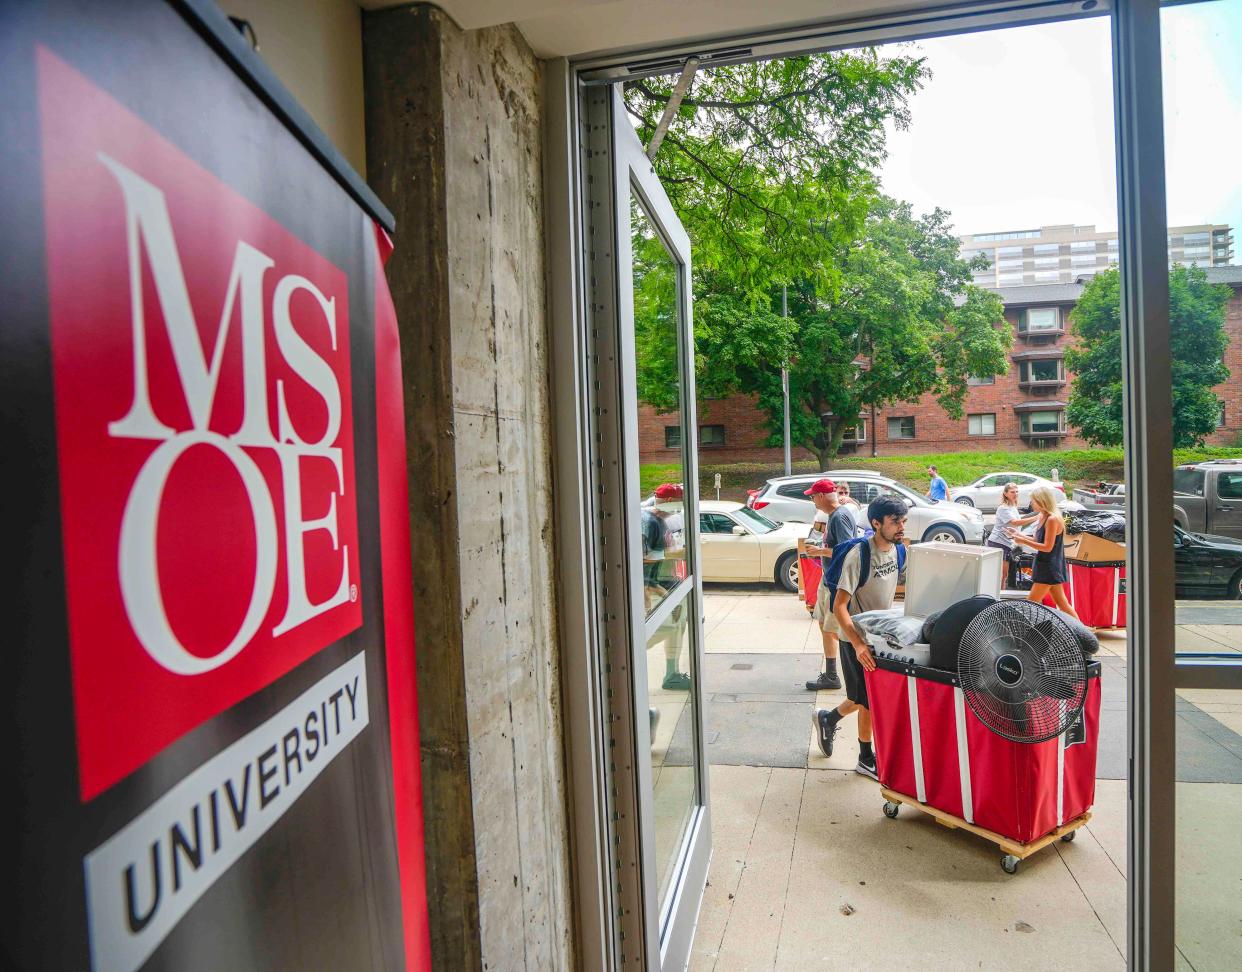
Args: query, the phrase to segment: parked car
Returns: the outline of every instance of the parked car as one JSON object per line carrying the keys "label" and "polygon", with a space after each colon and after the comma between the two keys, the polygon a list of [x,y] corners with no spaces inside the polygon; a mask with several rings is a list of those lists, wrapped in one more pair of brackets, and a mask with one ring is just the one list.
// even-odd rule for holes
{"label": "parked car", "polygon": [[1242,459],[1213,460],[1183,465],[1174,468],[1174,522],[1184,530],[1193,533],[1212,534],[1242,539]]}
{"label": "parked car", "polygon": [[1213,598],[1222,597],[1242,599],[1242,542],[1234,538],[1187,532],[1179,526],[1174,526],[1175,578],[1176,596],[1187,598]]}
{"label": "parked car", "polygon": [[747,505],[769,517],[786,522],[810,523],[814,515],[814,506],[804,492],[817,479],[827,477],[836,482],[848,482],[851,495],[864,507],[873,499],[885,494],[892,495],[905,502],[909,510],[906,533],[911,542],[928,541],[982,543],[985,534],[983,515],[978,509],[950,502],[934,503],[891,478],[869,471],[843,469],[816,474],[774,478],[767,481],[761,489],[749,497]]}
{"label": "parked car", "polygon": [[1018,501],[1019,506],[1029,506],[1031,493],[1036,488],[1040,486],[1050,487],[1064,497],[1065,491],[1062,483],[1027,473],[1015,472],[1001,472],[984,475],[969,485],[949,488],[950,499],[966,506],[973,506],[985,512],[994,512],[1001,503],[1003,489],[1006,484],[1012,482],[1016,484],[1019,492]]}
{"label": "parked car", "polygon": [[[808,529],[805,523],[782,524],[737,502],[701,501],[699,505],[700,543],[700,567],[703,580],[711,582],[776,583],[795,593],[798,588],[798,542],[806,537]],[[670,509],[681,509],[680,505],[670,505]]]}

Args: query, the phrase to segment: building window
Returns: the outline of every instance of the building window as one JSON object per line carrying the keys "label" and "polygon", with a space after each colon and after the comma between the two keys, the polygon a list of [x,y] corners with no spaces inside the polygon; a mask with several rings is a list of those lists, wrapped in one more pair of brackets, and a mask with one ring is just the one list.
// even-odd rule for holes
{"label": "building window", "polygon": [[1070,244],[1071,252],[1075,254],[1088,253],[1094,253],[1096,250],[1096,241],[1077,241]]}
{"label": "building window", "polygon": [[1035,411],[1022,413],[1020,419],[1020,431],[1024,434],[1034,435],[1058,433],[1062,431],[1061,421],[1063,413],[1058,410],[1049,410],[1045,411]]}
{"label": "building window", "polygon": [[1053,359],[1054,360],[1037,360],[1029,362],[1021,362],[1021,382],[1049,382],[1062,380],[1062,361]]}
{"label": "building window", "polygon": [[699,432],[699,437],[700,445],[708,447],[713,446],[725,446],[725,429],[724,425],[705,425],[700,427]]}
{"label": "building window", "polygon": [[1224,428],[1226,424],[1226,414],[1225,407],[1222,403],[1219,410],[1217,422],[1217,428]]}
{"label": "building window", "polygon": [[1060,244],[1037,244],[1033,247],[1033,251],[1036,256],[1045,256],[1051,254],[1058,254],[1060,251]]}
{"label": "building window", "polygon": [[681,444],[680,426],[664,426],[665,448],[679,448]]}
{"label": "building window", "polygon": [[968,416],[968,430],[970,435],[985,436],[995,435],[995,413],[983,413],[981,414],[972,414]]}
{"label": "building window", "polygon": [[866,442],[866,423],[863,419],[854,427],[845,430],[842,441],[848,443]]}
{"label": "building window", "polygon": [[888,439],[893,440],[915,438],[915,419],[913,416],[888,418]]}
{"label": "building window", "polygon": [[984,376],[978,376],[972,375],[968,377],[968,385],[974,387],[980,386],[993,385],[996,379],[994,375]]}
{"label": "building window", "polygon": [[1024,311],[1020,319],[1020,330],[1031,333],[1054,331],[1060,329],[1060,319],[1059,308],[1053,307],[1045,307],[1043,308],[1029,308]]}

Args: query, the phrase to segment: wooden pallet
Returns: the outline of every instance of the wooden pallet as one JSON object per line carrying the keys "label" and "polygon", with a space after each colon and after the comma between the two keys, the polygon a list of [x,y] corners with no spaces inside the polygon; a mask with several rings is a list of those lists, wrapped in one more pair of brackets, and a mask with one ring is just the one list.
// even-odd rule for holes
{"label": "wooden pallet", "polygon": [[1017,861],[1021,861],[1084,826],[1092,817],[1089,811],[1070,821],[1048,834],[1029,843],[1021,843],[998,833],[969,822],[960,817],[923,803],[913,797],[881,786],[882,795],[890,803],[910,806],[931,816],[940,824],[950,829],[963,829],[993,842],[1009,857]]}

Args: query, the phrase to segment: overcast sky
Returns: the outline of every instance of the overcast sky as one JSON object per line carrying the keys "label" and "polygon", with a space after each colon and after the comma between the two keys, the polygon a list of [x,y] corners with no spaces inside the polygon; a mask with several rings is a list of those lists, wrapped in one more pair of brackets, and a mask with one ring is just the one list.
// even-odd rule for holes
{"label": "overcast sky", "polygon": [[[912,102],[912,126],[904,132],[890,132],[890,157],[882,172],[885,191],[926,211],[938,205],[951,211],[958,233],[1031,229],[1050,224],[1094,224],[1103,231],[1117,229],[1109,25],[1106,17],[934,39],[907,46],[924,54],[934,75]],[[1162,14],[1169,224],[1229,222],[1242,239],[1242,0],[1213,0],[1207,3],[1166,9]]]}

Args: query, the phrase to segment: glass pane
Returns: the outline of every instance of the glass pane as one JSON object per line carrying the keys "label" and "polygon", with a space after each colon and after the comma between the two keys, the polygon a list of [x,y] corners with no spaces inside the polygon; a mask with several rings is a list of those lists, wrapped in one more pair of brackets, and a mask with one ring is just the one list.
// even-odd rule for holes
{"label": "glass pane", "polygon": [[[683,401],[679,354],[678,267],[637,200],[631,199],[634,315],[637,387],[641,428],[645,412],[680,417]],[[645,609],[649,616],[672,590],[687,576],[686,544],[683,496],[686,438],[678,432],[653,443],[640,435],[641,525],[643,544]]]}
{"label": "glass pane", "polygon": [[[1237,164],[1242,126],[1242,67],[1236,54],[1242,42],[1242,0],[1222,0],[1161,10],[1164,95],[1174,449],[1174,516],[1180,528],[1169,546],[1175,563],[1175,643],[1180,656],[1206,654],[1235,658],[1242,665],[1242,471],[1242,412],[1221,407],[1236,400],[1242,377],[1242,270],[1233,257],[1233,230],[1242,220],[1242,177]],[[1177,696],[1175,947],[1179,969],[1242,969],[1242,699],[1242,690],[1178,690]]]}
{"label": "glass pane", "polygon": [[657,888],[660,902],[664,901],[675,872],[675,865],[686,830],[698,801],[696,779],[694,695],[688,673],[693,668],[690,637],[691,606],[698,600],[692,590],[652,635],[647,644],[647,661],[651,735],[651,751]]}

